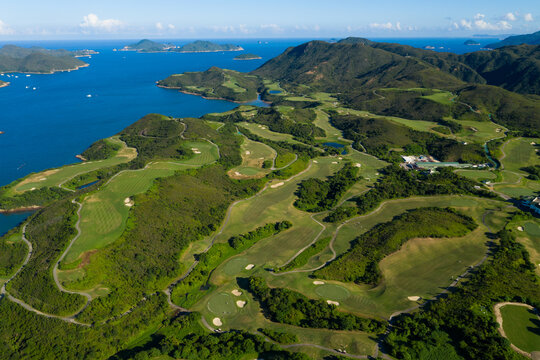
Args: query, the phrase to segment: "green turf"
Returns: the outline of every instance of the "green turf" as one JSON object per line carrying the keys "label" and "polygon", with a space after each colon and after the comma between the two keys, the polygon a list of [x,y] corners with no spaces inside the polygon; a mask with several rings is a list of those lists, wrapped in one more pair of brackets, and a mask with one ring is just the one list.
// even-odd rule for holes
{"label": "green turf", "polygon": [[537,223],[531,222],[526,222],[523,227],[524,229],[527,233],[528,234],[535,237],[540,237],[540,227]]}
{"label": "green turf", "polygon": [[111,142],[121,144],[122,146],[115,156],[108,159],[102,160],[85,162],[66,166],[60,168],[43,171],[38,173],[29,175],[13,187],[13,191],[16,193],[44,187],[57,186],[80,174],[92,171],[101,168],[112,166],[120,163],[127,162],[136,157],[136,150],[133,148],[128,148],[125,143],[118,139],[118,137],[113,137],[106,140]]}
{"label": "green turf", "polygon": [[501,161],[504,165],[504,169],[519,172],[527,174],[519,169],[523,167],[533,165],[540,165],[540,158],[535,151],[535,147],[530,143],[540,143],[540,139],[522,138],[516,138],[510,140],[503,145],[503,149],[507,156]]}
{"label": "green turf", "polygon": [[209,311],[216,315],[221,316],[230,316],[236,313],[237,311],[236,301],[231,294],[222,292],[223,293],[218,293],[212,296],[207,303],[207,307]]}
{"label": "green turf", "polygon": [[452,99],[456,96],[452,94],[452,93],[444,91],[440,91],[442,92],[437,92],[431,95],[423,96],[422,97],[422,98],[429,99],[438,103],[445,105],[452,105]]}
{"label": "green turf", "polygon": [[475,170],[461,169],[457,169],[459,170],[455,170],[455,173],[468,178],[479,181],[484,180],[491,180],[496,179],[497,175],[492,172],[488,170]]}
{"label": "green turf", "polygon": [[254,134],[273,141],[283,141],[288,142],[294,144],[300,144],[300,142],[294,140],[292,135],[288,134],[284,134],[271,131],[266,126],[258,124],[252,123],[242,122],[238,124],[247,129]]}
{"label": "green turf", "polygon": [[325,112],[321,110],[316,110],[316,118],[313,123],[318,127],[324,130],[327,136],[323,138],[317,138],[318,140],[322,139],[326,142],[337,142],[341,140],[343,136],[342,132],[336,128],[331,125],[329,119],[329,115]]}
{"label": "green turf", "polygon": [[322,285],[313,285],[316,286],[315,292],[323,299],[326,300],[341,301],[346,299],[350,296],[350,292],[342,286],[333,284],[326,284]]}
{"label": "green turf", "polygon": [[269,172],[271,170],[262,168],[264,161],[268,160],[272,161],[276,155],[276,151],[267,145],[259,142],[253,141],[245,137],[241,146],[242,165],[241,165],[230,170],[229,174],[238,175],[235,173],[245,176],[261,176]]}
{"label": "green turf", "polygon": [[525,307],[512,305],[506,305],[501,308],[501,314],[503,318],[503,328],[510,342],[522,350],[527,352],[540,351],[540,319],[538,315]]}
{"label": "green turf", "polygon": [[244,257],[236,257],[226,262],[222,269],[224,273],[230,276],[234,276],[238,274],[245,269],[245,268],[249,263],[248,259]]}

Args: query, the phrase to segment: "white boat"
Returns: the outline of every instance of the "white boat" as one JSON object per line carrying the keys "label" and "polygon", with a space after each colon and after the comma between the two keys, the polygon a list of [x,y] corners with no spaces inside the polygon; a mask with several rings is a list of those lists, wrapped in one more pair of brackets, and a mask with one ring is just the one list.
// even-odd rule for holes
{"label": "white boat", "polygon": [[93,96],[91,94],[87,94],[86,96],[87,98],[91,98]]}
{"label": "white boat", "polygon": [[35,87],[33,87],[32,90],[37,90],[37,88]]}

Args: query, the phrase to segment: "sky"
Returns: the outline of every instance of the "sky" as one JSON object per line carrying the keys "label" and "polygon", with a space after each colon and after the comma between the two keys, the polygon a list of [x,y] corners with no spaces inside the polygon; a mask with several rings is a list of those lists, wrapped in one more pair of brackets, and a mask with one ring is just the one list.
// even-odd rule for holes
{"label": "sky", "polygon": [[161,38],[324,38],[354,36],[377,37],[468,37],[477,34],[513,34],[530,33],[540,30],[540,0],[455,0],[451,1],[427,0],[274,0],[270,1],[220,0],[107,0],[74,1],[70,0],[0,0],[0,40],[51,39]]}

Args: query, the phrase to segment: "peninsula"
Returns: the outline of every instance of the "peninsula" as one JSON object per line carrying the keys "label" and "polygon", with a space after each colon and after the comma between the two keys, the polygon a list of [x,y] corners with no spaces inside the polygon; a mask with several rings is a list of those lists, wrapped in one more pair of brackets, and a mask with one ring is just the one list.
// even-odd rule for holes
{"label": "peninsula", "polygon": [[34,47],[26,48],[13,45],[5,45],[0,50],[0,72],[4,73],[9,72],[34,73],[43,74],[50,74],[55,72],[76,70],[82,67],[88,66],[88,64],[76,58],[76,53],[61,49],[50,50],[39,47]]}

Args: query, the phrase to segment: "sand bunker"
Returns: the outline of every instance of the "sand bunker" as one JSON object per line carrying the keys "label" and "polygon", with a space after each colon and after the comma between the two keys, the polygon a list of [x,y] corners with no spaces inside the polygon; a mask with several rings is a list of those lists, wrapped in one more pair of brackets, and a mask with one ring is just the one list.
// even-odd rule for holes
{"label": "sand bunker", "polygon": [[241,296],[242,294],[242,292],[236,289],[235,289],[231,291],[232,294],[236,296]]}
{"label": "sand bunker", "polygon": [[201,151],[197,148],[191,148],[192,152],[196,154],[201,154]]}
{"label": "sand bunker", "polygon": [[338,160],[342,160],[342,157],[338,157]]}
{"label": "sand bunker", "polygon": [[241,176],[241,173],[237,171],[236,170],[234,174],[237,176]]}
{"label": "sand bunker", "polygon": [[408,300],[413,301],[418,301],[422,298],[419,296],[410,296],[409,295]]}
{"label": "sand bunker", "polygon": [[313,281],[313,284],[316,285],[322,285],[326,283],[323,281],[315,280],[317,281]]}
{"label": "sand bunker", "polygon": [[250,151],[246,151],[245,153],[246,155],[250,155],[252,153]]}
{"label": "sand bunker", "polygon": [[333,164],[337,164],[339,163],[335,161],[333,162],[331,163]]}
{"label": "sand bunker", "polygon": [[524,230],[523,227],[519,226],[518,228],[517,226],[517,230],[521,232],[525,231]]}
{"label": "sand bunker", "polygon": [[274,184],[269,187],[273,188],[276,188],[281,186],[284,185],[284,182],[279,182],[281,183]]}
{"label": "sand bunker", "polygon": [[223,324],[220,318],[217,317],[213,319],[212,322],[215,326],[222,326]]}
{"label": "sand bunker", "polygon": [[245,268],[246,270],[250,270],[254,268],[256,266],[253,264],[248,264]]}
{"label": "sand bunker", "polygon": [[134,205],[134,202],[130,199],[132,198],[128,197],[126,199],[125,197],[124,204],[125,206],[130,207]]}
{"label": "sand bunker", "polygon": [[45,176],[44,178],[40,178],[39,181],[43,181],[47,179]]}
{"label": "sand bunker", "polygon": [[318,161],[317,160],[313,160],[313,163],[318,163]]}
{"label": "sand bunker", "polygon": [[37,188],[33,187],[30,189],[32,191],[36,189]]}
{"label": "sand bunker", "polygon": [[360,163],[356,163],[355,166],[359,168],[361,167],[361,164]]}
{"label": "sand bunker", "polygon": [[237,301],[236,302],[237,307],[242,308],[245,306],[246,302],[246,301],[239,300]]}
{"label": "sand bunker", "polygon": [[333,305],[338,306],[340,305],[339,302],[330,300],[327,300],[327,302],[329,305]]}

